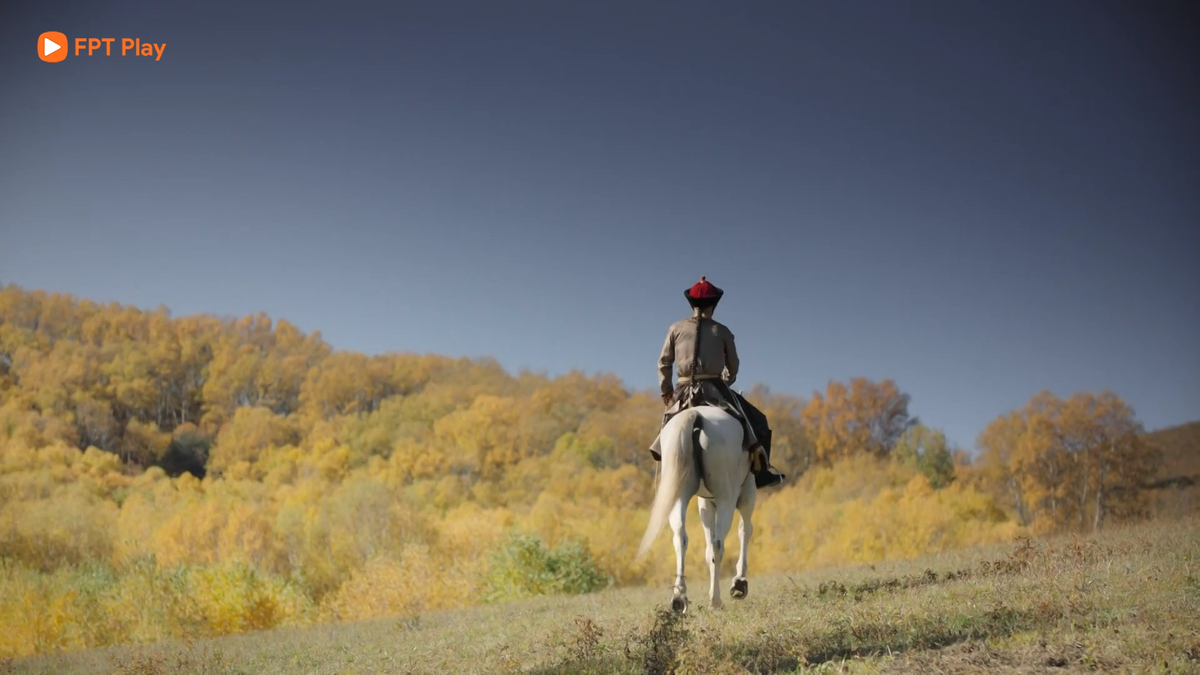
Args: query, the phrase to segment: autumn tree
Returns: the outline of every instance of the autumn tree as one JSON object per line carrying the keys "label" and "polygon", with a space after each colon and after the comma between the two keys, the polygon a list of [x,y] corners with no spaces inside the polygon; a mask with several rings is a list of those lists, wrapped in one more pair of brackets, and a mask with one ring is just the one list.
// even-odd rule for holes
{"label": "autumn tree", "polygon": [[1064,400],[1047,391],[1037,394],[1021,409],[994,420],[980,436],[980,464],[986,489],[1000,497],[1023,521],[1048,531],[1067,529],[1094,532],[1109,519],[1126,520],[1146,515],[1149,507],[1147,485],[1157,470],[1157,452],[1142,439],[1142,427],[1131,407],[1107,389],[1101,393],[1079,392]]}
{"label": "autumn tree", "polygon": [[973,468],[973,474],[982,489],[995,499],[1023,525],[1031,524],[1032,514],[1023,488],[1024,482],[1016,472],[1018,450],[1026,425],[1026,420],[1019,412],[1014,411],[994,419],[980,434],[977,443],[981,452]]}
{"label": "autumn tree", "polygon": [[907,430],[897,443],[892,454],[894,460],[899,464],[912,467],[925,476],[934,490],[948,486],[954,479],[954,471],[955,467],[953,453],[942,430],[932,429],[922,424],[916,424]]}
{"label": "autumn tree", "polygon": [[803,410],[802,419],[813,439],[815,460],[825,463],[860,453],[881,457],[888,456],[904,433],[917,422],[908,412],[909,395],[901,392],[892,380],[886,379],[877,383],[861,377],[851,379],[848,387],[840,382],[829,382],[824,394],[816,392]]}
{"label": "autumn tree", "polygon": [[310,380],[320,375],[311,372],[329,355],[330,349],[318,334],[305,335],[283,320],[273,327],[271,319],[262,313],[227,323],[212,343],[212,356],[203,390],[206,410],[202,422],[211,430],[216,430],[240,406],[263,406],[278,414],[289,414],[298,411],[301,405],[302,387]]}
{"label": "autumn tree", "polygon": [[299,443],[300,433],[295,419],[277,415],[265,406],[239,407],[230,421],[223,426],[212,449],[208,469],[218,472],[227,471],[238,463],[255,464],[263,452],[272,448]]}

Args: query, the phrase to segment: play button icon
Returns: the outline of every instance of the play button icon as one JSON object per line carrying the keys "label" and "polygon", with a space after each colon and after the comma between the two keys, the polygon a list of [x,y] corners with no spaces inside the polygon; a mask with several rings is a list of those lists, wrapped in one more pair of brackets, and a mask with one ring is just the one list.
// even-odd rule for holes
{"label": "play button icon", "polygon": [[38,55],[41,60],[52,63],[59,62],[65,59],[67,54],[66,45],[68,44],[66,36],[62,33],[52,31],[41,34],[38,39]]}

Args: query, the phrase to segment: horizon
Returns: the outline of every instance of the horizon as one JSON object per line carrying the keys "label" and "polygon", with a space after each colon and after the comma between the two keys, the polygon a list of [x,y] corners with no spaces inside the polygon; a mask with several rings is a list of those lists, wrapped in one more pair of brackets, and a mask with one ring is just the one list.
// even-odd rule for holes
{"label": "horizon", "polygon": [[[734,388],[757,385],[806,399],[832,381],[892,379],[911,398],[908,412],[973,454],[982,428],[1039,392],[1114,391],[1132,406],[1148,432],[1200,419],[1200,313],[1200,199],[1200,98],[1195,13],[1188,4],[1065,3],[1046,6],[859,3],[666,6],[408,3],[383,9],[350,3],[332,12],[272,3],[183,6],[16,2],[0,28],[0,130],[0,283],[185,315],[244,316],[262,312],[348,351],[495,359],[507,372],[612,374],[633,391],[656,390],[656,360],[669,324],[691,313],[681,293],[703,275],[727,292],[714,316],[736,334],[742,369]],[[48,30],[77,36],[127,36],[167,45],[160,59],[68,55],[60,64],[38,61],[34,38]]]}

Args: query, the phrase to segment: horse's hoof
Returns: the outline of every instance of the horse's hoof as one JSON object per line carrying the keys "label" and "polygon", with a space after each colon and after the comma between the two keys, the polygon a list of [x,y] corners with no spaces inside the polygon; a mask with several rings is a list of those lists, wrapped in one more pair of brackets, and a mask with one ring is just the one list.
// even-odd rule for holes
{"label": "horse's hoof", "polygon": [[742,599],[746,597],[748,593],[748,581],[745,579],[735,579],[730,590],[731,597],[738,599]]}
{"label": "horse's hoof", "polygon": [[674,613],[681,614],[686,613],[688,606],[687,598],[683,596],[675,596],[671,602],[671,609]]}

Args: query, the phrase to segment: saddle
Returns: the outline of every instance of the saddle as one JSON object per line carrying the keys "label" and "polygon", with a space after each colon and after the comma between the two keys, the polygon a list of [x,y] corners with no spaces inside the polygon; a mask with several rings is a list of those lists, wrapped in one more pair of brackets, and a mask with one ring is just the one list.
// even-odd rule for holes
{"label": "saddle", "polygon": [[[687,409],[702,406],[710,406],[720,408],[739,421],[747,432],[747,439],[752,433],[749,418],[741,408],[736,395],[719,377],[699,376],[680,378],[673,395],[674,403],[664,412],[661,425],[665,426],[672,418]],[[660,459],[653,450],[656,460]]]}
{"label": "saddle", "polygon": [[681,378],[676,387],[674,394],[675,405],[672,406],[671,416],[689,408],[705,405],[721,408],[744,423],[748,423],[748,419],[738,403],[736,395],[732,391],[719,377],[698,376],[694,378],[687,377]]}

